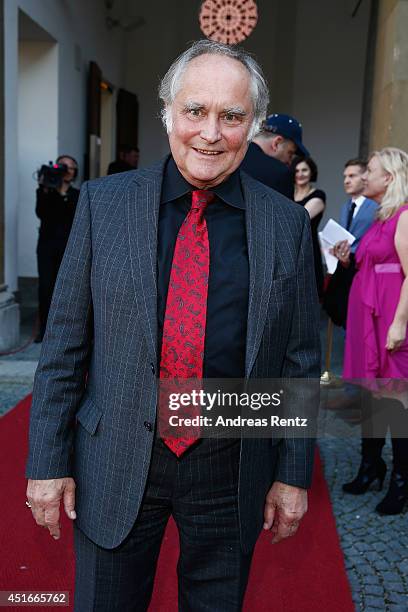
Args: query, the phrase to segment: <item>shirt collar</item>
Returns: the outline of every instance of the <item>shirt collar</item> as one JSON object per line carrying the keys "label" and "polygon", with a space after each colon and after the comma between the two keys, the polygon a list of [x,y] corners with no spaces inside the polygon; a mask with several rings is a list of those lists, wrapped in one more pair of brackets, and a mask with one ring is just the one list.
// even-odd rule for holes
{"label": "shirt collar", "polygon": [[354,202],[356,206],[356,210],[359,209],[365,200],[365,197],[362,195],[361,195],[356,198],[352,199],[352,202]]}
{"label": "shirt collar", "polygon": [[357,206],[359,206],[364,202],[365,198],[363,195],[358,196],[358,197],[353,199]]}
{"label": "shirt collar", "polygon": [[[182,175],[177,167],[175,161],[171,155],[165,168],[162,187],[161,200],[162,204],[175,200],[197,189],[189,183]],[[239,170],[237,169],[222,183],[218,185],[211,190],[225,203],[234,207],[245,210],[246,207],[242,191]]]}

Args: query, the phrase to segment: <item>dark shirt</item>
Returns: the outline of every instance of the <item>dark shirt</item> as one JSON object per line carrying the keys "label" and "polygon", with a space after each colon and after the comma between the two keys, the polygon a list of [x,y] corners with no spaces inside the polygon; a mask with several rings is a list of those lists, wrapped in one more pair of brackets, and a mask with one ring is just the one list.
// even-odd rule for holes
{"label": "dark shirt", "polygon": [[293,200],[294,196],[294,183],[293,172],[282,162],[264,153],[260,146],[255,143],[251,142],[245,157],[240,168],[255,179]]}
{"label": "dark shirt", "polygon": [[107,174],[110,175],[127,171],[134,170],[135,170],[135,167],[130,165],[126,161],[119,159],[110,163],[108,169]]}
{"label": "dark shirt", "polygon": [[68,239],[71,229],[79,196],[79,191],[71,186],[64,195],[53,189],[46,191],[40,186],[36,193],[36,215],[41,221],[39,236],[40,240],[54,240],[61,243],[66,243]]}
{"label": "dark shirt", "polygon": [[[245,218],[245,206],[238,170],[223,183],[213,189],[216,197],[208,206],[205,213],[208,231],[210,251],[210,268],[207,307],[207,319],[203,371],[204,377],[219,378],[240,378],[244,376],[249,282],[249,270]],[[172,261],[176,238],[181,225],[191,207],[191,191],[198,189],[190,185],[179,172],[173,159],[170,158],[165,170],[162,189],[158,231],[158,353],[160,357],[164,316]]]}

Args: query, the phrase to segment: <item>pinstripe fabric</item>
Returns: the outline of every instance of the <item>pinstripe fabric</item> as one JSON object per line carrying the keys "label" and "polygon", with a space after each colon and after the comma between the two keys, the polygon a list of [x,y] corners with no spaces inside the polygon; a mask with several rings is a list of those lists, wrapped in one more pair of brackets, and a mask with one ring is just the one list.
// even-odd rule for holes
{"label": "pinstripe fabric", "polygon": [[75,531],[76,565],[75,610],[79,612],[137,612],[147,611],[150,602],[156,565],[162,538],[169,516],[173,514],[180,534],[180,556],[178,565],[179,583],[179,611],[237,612],[242,609],[242,601],[248,578],[251,556],[243,554],[240,544],[237,505],[237,491],[239,452],[239,440],[204,439],[193,449],[188,449],[181,462],[159,439],[154,445],[148,483],[137,520],[129,535],[121,545],[112,551],[98,547],[78,530]]}
{"label": "pinstripe fabric", "polygon": [[[156,412],[157,318],[156,260],[158,214],[164,161],[148,169],[114,175],[87,183],[83,186],[75,220],[55,288],[47,330],[35,379],[30,428],[30,448],[26,475],[31,478],[55,478],[73,474],[77,484],[77,524],[94,541],[105,548],[114,548],[124,540],[133,526],[145,487],[150,462]],[[246,218],[250,273],[250,285],[245,374],[249,377],[276,378],[280,376],[318,377],[320,369],[317,296],[314,279],[309,217],[303,209],[242,173],[241,177],[247,208]],[[285,439],[279,443],[279,459],[277,467],[271,442],[267,440],[242,440],[240,469],[240,518],[243,549],[250,550],[261,528],[264,497],[274,476],[290,484],[309,486],[311,477],[313,442]]]}

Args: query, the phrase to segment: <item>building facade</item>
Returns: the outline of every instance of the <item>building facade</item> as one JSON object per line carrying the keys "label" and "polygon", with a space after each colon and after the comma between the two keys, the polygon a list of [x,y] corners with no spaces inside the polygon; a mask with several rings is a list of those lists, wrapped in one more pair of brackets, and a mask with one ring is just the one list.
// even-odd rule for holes
{"label": "building facade", "polygon": [[[138,97],[138,140],[143,166],[168,153],[167,139],[159,118],[158,83],[173,58],[185,49],[190,41],[203,37],[197,21],[201,0],[179,0],[175,2],[122,0],[0,0],[2,48],[0,117],[3,160],[0,170],[0,352],[18,343],[18,308],[14,295],[37,276],[35,251],[39,222],[35,215],[35,171],[43,164],[63,153],[73,155],[80,165],[79,184],[86,175],[104,174],[116,151],[116,100],[121,89]],[[408,26],[408,0],[346,0],[342,2],[322,0],[257,0],[259,20],[255,30],[242,45],[256,56],[264,68],[271,90],[270,112],[283,112],[295,115],[303,124],[304,142],[319,166],[319,186],[326,191],[328,198],[326,217],[337,217],[344,198],[342,187],[342,169],[347,159],[386,145],[408,148],[408,125],[403,116],[408,104],[408,43],[404,34]],[[98,109],[92,114],[90,79],[92,63],[100,99]],[[96,122],[100,129],[90,128]]]}

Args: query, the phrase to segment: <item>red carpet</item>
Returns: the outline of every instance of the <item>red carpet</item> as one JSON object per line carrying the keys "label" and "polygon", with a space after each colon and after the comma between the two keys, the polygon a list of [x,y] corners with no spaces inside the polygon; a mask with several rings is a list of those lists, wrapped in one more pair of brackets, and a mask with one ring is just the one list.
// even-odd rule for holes
{"label": "red carpet", "polygon": [[[257,544],[244,608],[245,612],[315,612],[318,608],[335,612],[355,612],[346,575],[327,488],[322,473],[320,459],[317,455],[313,485],[309,497],[309,509],[296,536],[276,545],[270,545],[270,534],[262,534]],[[70,591],[72,602],[74,569],[72,546],[72,530],[68,519],[63,518],[63,535],[59,542],[52,540],[47,531],[36,526],[32,520],[30,510],[25,507],[25,490],[24,467],[27,450],[28,417],[31,398],[29,396],[0,420],[0,467],[1,471],[0,494],[1,519],[0,526],[0,545],[1,555],[0,590],[19,590]],[[159,563],[155,592],[151,607],[152,612],[177,612],[176,564],[178,553],[178,539],[176,529],[172,521],[167,530]],[[37,607],[32,609],[47,611],[50,607]],[[10,610],[21,609],[10,606]]]}

